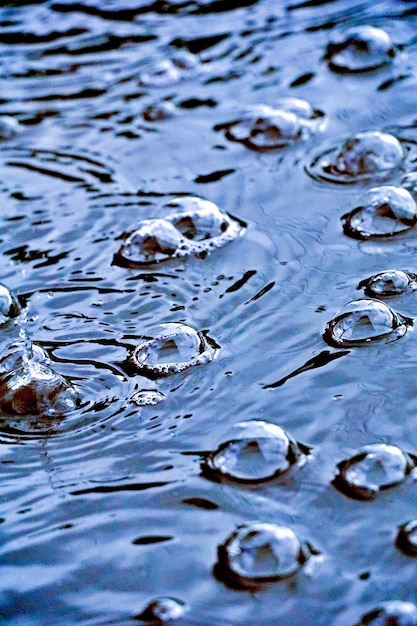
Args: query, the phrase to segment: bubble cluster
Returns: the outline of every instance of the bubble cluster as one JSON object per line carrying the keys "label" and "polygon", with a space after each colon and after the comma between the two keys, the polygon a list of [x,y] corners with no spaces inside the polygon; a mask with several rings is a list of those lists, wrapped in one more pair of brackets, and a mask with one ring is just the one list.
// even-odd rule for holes
{"label": "bubble cluster", "polygon": [[403,552],[409,556],[417,557],[417,519],[414,519],[400,526],[397,534],[396,541],[396,546]]}
{"label": "bubble cluster", "polygon": [[217,449],[209,454],[203,464],[203,473],[215,479],[225,478],[244,483],[255,483],[273,479],[288,471],[296,463],[300,464],[305,458],[308,448],[296,442],[288,433],[278,426],[261,420],[251,420],[238,423],[227,433],[227,439],[221,443]]}
{"label": "bubble cluster", "polygon": [[149,334],[135,349],[130,357],[130,361],[136,370],[152,378],[167,376],[181,372],[191,367],[208,363],[215,357],[216,349],[212,341],[191,325],[180,322],[164,322],[156,325],[150,330]]}
{"label": "bubble cluster", "polygon": [[0,284],[0,325],[6,324],[8,322],[12,319],[17,317],[21,313],[22,309],[16,296],[10,291],[8,287],[1,283]]}
{"label": "bubble cluster", "polygon": [[151,64],[145,69],[140,74],[139,84],[146,87],[167,87],[177,84],[183,80],[189,78],[197,69],[199,64],[197,58],[189,52],[182,51],[169,58]]}
{"label": "bubble cluster", "polygon": [[391,62],[394,56],[396,51],[391,39],[387,32],[380,28],[373,27],[368,25],[359,25],[337,33],[334,36],[329,42],[326,50],[325,57],[330,69],[339,73],[354,73],[371,71],[379,68]]}
{"label": "bubble cluster", "polygon": [[404,335],[407,331],[408,326],[412,325],[412,320],[394,311],[384,303],[376,300],[368,299],[362,299],[347,303],[327,325],[322,336],[328,344],[337,347],[358,347],[365,346],[376,340],[395,341]]}
{"label": "bubble cluster", "polygon": [[238,526],[236,531],[229,536],[225,542],[218,547],[218,560],[215,573],[230,586],[245,588],[265,583],[278,581],[294,574],[305,564],[312,554],[309,544],[300,540],[293,530],[287,527],[271,523],[251,522]]}
{"label": "bubble cluster", "polygon": [[343,229],[345,234],[353,238],[363,240],[390,237],[405,233],[417,223],[417,206],[411,194],[404,188],[386,185],[373,188],[367,191],[361,199],[361,205],[343,217]]}
{"label": "bubble cluster", "polygon": [[241,221],[223,212],[213,203],[198,197],[187,196],[174,199],[165,205],[162,210],[171,209],[170,213],[163,218],[146,219],[141,222],[136,230],[129,235],[114,257],[114,262],[119,265],[133,267],[159,263],[166,260],[185,257],[193,255],[204,257],[211,251],[226,244],[241,235],[246,225]]}
{"label": "bubble cluster", "polygon": [[315,179],[333,183],[350,184],[377,179],[383,179],[390,175],[393,171],[402,166],[406,158],[406,152],[401,142],[393,135],[377,131],[363,131],[348,139],[340,146],[335,146],[314,157],[312,161],[306,168],[308,173]]}
{"label": "bubble cluster", "polygon": [[365,614],[355,626],[417,626],[417,608],[415,604],[408,602],[397,600],[392,600],[390,601],[382,602],[374,609]]}
{"label": "bubble cluster", "polygon": [[154,406],[158,404],[163,401],[165,397],[163,393],[156,390],[148,390],[146,389],[137,391],[131,398],[134,403],[138,406]]}
{"label": "bubble cluster", "polygon": [[338,473],[332,482],[336,488],[351,497],[362,500],[371,500],[375,498],[379,491],[392,487],[404,481],[407,476],[416,466],[416,457],[405,452],[397,446],[379,443],[366,445],[349,459],[343,461],[338,464]]}
{"label": "bubble cluster", "polygon": [[363,288],[366,295],[374,298],[383,299],[410,293],[417,289],[417,274],[407,272],[393,269],[389,269],[378,273],[360,282],[357,288]]}
{"label": "bubble cluster", "polygon": [[306,137],[319,128],[323,121],[324,114],[318,110],[313,110],[310,104],[304,100],[292,97],[279,99],[274,107],[263,105],[255,105],[247,109],[241,118],[228,123],[216,126],[215,130],[224,130],[227,138],[232,141],[238,142],[255,151],[265,151],[279,149],[291,145],[298,140]]}
{"label": "bubble cluster", "polygon": [[146,622],[151,622],[155,624],[161,624],[183,618],[189,609],[188,605],[181,600],[170,597],[161,597],[149,603],[148,605],[140,615],[134,617],[136,618]]}

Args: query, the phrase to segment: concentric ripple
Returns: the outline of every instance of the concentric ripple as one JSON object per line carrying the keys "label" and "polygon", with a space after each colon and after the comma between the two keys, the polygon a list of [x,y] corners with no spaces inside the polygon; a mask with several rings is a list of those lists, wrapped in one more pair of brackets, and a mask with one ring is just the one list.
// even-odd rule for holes
{"label": "concentric ripple", "polygon": [[333,481],[334,486],[348,496],[361,500],[373,500],[380,491],[390,488],[403,482],[415,467],[417,460],[415,456],[405,452],[396,446],[378,443],[365,446],[349,459],[343,461],[338,464],[338,472]]}
{"label": "concentric ripple", "polygon": [[396,50],[388,33],[382,29],[366,25],[359,25],[334,34],[327,47],[325,58],[331,70],[340,73],[356,73],[372,71],[381,67],[391,62],[395,55]]}
{"label": "concentric ripple", "polygon": [[136,230],[129,235],[114,257],[114,263],[122,266],[133,267],[159,263],[163,261],[195,255],[203,257],[214,249],[222,246],[233,240],[242,234],[246,225],[241,221],[223,212],[213,203],[198,197],[177,197],[165,205],[161,209],[172,209],[170,213],[163,218],[144,219]]}
{"label": "concentric ripple", "polygon": [[324,116],[322,111],[314,110],[307,101],[296,98],[282,98],[277,101],[274,107],[263,105],[257,105],[248,108],[241,118],[225,124],[216,125],[215,130],[224,130],[226,136],[229,140],[241,143],[251,149],[259,152],[280,149],[291,145],[300,139],[308,137],[322,125]]}
{"label": "concentric ripple", "polygon": [[294,574],[305,564],[312,554],[312,550],[308,543],[301,541],[291,528],[271,523],[254,522],[241,525],[218,548],[218,561],[216,567],[216,575],[232,587],[248,588],[271,582],[276,582]]}
{"label": "concentric ripple", "polygon": [[417,205],[410,193],[406,189],[396,186],[381,186],[370,189],[363,195],[360,205],[343,217],[343,229],[345,234],[353,238],[364,240],[390,237],[404,233],[411,229],[417,222]]}
{"label": "concentric ripple", "polygon": [[323,336],[324,340],[330,345],[337,347],[359,347],[369,345],[372,341],[383,340],[389,342],[397,340],[407,332],[407,328],[412,324],[412,320],[392,311],[385,303],[375,300],[363,299],[350,302],[340,309],[334,319],[327,323]]}
{"label": "concentric ripple", "polygon": [[293,437],[277,425],[259,420],[252,420],[238,423],[227,433],[227,439],[220,444],[217,449],[208,455],[202,467],[203,473],[214,479],[220,479],[224,478],[243,483],[256,483],[273,479],[288,471],[295,464],[302,464],[309,449],[296,442]]}
{"label": "concentric ripple", "polygon": [[370,277],[365,279],[358,284],[358,289],[363,288],[366,295],[372,298],[382,299],[411,293],[417,290],[417,274],[394,269],[389,269],[378,273]]}
{"label": "concentric ripple", "polygon": [[396,546],[403,552],[408,556],[417,557],[417,519],[414,519],[400,526],[397,534],[396,541]]}
{"label": "concentric ripple", "polygon": [[191,367],[206,364],[214,358],[217,350],[212,341],[201,332],[189,324],[178,322],[166,322],[155,325],[150,331],[148,335],[135,349],[130,357],[130,362],[136,370],[152,378],[168,376],[187,370]]}
{"label": "concentric ripple", "polygon": [[390,600],[392,601],[381,602],[377,607],[366,613],[356,625],[357,626],[417,626],[417,607],[414,603],[398,600]]}
{"label": "concentric ripple", "polygon": [[347,139],[340,145],[334,146],[315,156],[306,169],[310,176],[316,180],[341,184],[349,184],[384,179],[403,166],[406,160],[406,148],[408,144],[404,141],[400,142],[394,135],[377,131],[363,131]]}

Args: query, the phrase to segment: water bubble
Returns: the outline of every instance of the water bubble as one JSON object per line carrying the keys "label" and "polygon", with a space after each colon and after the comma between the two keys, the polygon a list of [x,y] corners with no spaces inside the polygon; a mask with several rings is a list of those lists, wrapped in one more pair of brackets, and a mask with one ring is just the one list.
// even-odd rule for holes
{"label": "water bubble", "polygon": [[218,547],[218,562],[216,566],[216,575],[232,586],[239,587],[250,587],[265,583],[278,581],[296,573],[309,558],[312,554],[310,545],[301,541],[291,528],[271,523],[251,522],[239,526],[235,532],[230,535],[224,543]]}
{"label": "water bubble", "polygon": [[217,130],[224,129],[227,139],[244,144],[248,148],[258,151],[265,151],[283,148],[292,144],[301,138],[306,137],[319,127],[323,120],[323,112],[313,109],[308,102],[297,98],[283,98],[277,101],[275,108],[265,105],[255,105],[247,109],[241,118],[232,122],[216,126]]}
{"label": "water bubble", "polygon": [[417,626],[417,608],[415,604],[398,600],[392,600],[390,601],[382,602],[374,609],[364,615],[356,625],[357,626]]}
{"label": "water bubble", "polygon": [[144,389],[136,392],[131,398],[134,403],[138,406],[154,406],[158,404],[163,401],[165,397],[163,393],[156,390],[152,390]]}
{"label": "water bubble", "polygon": [[406,477],[416,466],[416,457],[405,452],[396,446],[378,443],[365,446],[352,457],[339,463],[337,467],[339,471],[333,481],[334,486],[347,495],[357,499],[373,500],[379,491],[392,487],[404,481]]}
{"label": "water bubble", "polygon": [[216,353],[216,349],[204,335],[191,325],[180,322],[168,322],[155,325],[150,331],[148,336],[135,349],[130,358],[131,364],[139,371],[151,377],[167,376],[181,372],[193,366],[202,365],[211,361]]}
{"label": "water bubble", "polygon": [[366,25],[360,25],[335,34],[333,38],[328,44],[325,57],[330,69],[336,72],[343,73],[353,73],[370,71],[382,67],[391,61],[395,55],[395,49],[388,33],[382,29]]}
{"label": "water bubble", "polygon": [[296,442],[288,433],[278,426],[261,420],[251,420],[238,423],[227,433],[227,439],[221,443],[217,449],[208,455],[203,465],[203,472],[216,479],[224,477],[239,482],[255,483],[272,479],[286,472],[295,464],[303,461],[308,450],[305,446]]}
{"label": "water bubble", "polygon": [[358,288],[363,288],[366,295],[377,298],[385,298],[409,293],[417,290],[417,275],[412,273],[408,273],[400,270],[388,269],[363,280],[359,283]]}
{"label": "water bubble", "polygon": [[399,527],[398,533],[396,539],[396,546],[403,552],[409,556],[417,557],[417,519],[413,519]]}
{"label": "water bubble", "polygon": [[411,194],[404,188],[393,186],[381,186],[370,189],[364,194],[360,205],[343,217],[343,229],[345,234],[351,237],[362,240],[394,236],[406,232],[417,223],[417,206]]}
{"label": "water bubble", "polygon": [[408,327],[412,324],[412,320],[392,311],[385,303],[375,300],[365,299],[350,302],[340,309],[335,318],[328,323],[323,334],[324,340],[330,345],[337,347],[356,347],[365,346],[376,340],[384,340],[389,343],[403,336],[406,332]]}
{"label": "water bubble", "polygon": [[0,325],[7,323],[11,319],[17,317],[21,312],[21,307],[16,296],[7,288],[4,284],[0,283]]}
{"label": "water bubble", "polygon": [[17,136],[22,130],[18,120],[10,116],[5,115],[0,117],[0,140],[8,140],[13,138]]}
{"label": "water bubble", "polygon": [[140,615],[136,616],[135,619],[152,622],[158,624],[162,624],[182,618],[186,614],[189,609],[187,604],[178,599],[170,597],[161,597],[151,602]]}
{"label": "water bubble", "polygon": [[340,146],[335,146],[316,156],[307,168],[307,172],[315,179],[333,183],[350,184],[376,179],[385,178],[402,165],[406,157],[405,149],[397,138],[390,134],[377,131],[363,131],[348,139]]}
{"label": "water bubble", "polygon": [[174,85],[189,77],[195,71],[198,66],[198,61],[195,56],[190,53],[183,51],[171,57],[152,64],[141,73],[139,84],[148,87],[165,87]]}
{"label": "water bubble", "polygon": [[172,102],[162,102],[157,104],[151,105],[146,108],[142,114],[145,121],[152,122],[162,121],[171,118],[175,116],[177,110],[175,106]]}
{"label": "water bubble", "polygon": [[157,263],[171,258],[177,253],[181,240],[180,233],[171,223],[164,219],[155,218],[143,220],[135,231],[129,235],[116,255],[115,260],[122,264],[142,264]]}

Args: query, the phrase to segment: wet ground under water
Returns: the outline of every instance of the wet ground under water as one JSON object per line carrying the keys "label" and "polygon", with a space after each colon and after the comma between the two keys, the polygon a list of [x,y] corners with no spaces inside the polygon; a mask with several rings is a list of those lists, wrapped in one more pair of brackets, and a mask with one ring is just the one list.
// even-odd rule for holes
{"label": "wet ground under water", "polygon": [[[358,284],[385,269],[417,272],[417,232],[414,213],[400,217],[400,233],[389,237],[354,238],[345,233],[342,217],[361,205],[363,194],[376,185],[399,185],[416,169],[417,2],[407,0],[80,0],[2,3],[0,11],[0,115],[19,121],[20,128],[0,144],[0,281],[14,293],[25,311],[2,325],[1,350],[25,336],[43,348],[54,370],[76,386],[80,404],[61,415],[41,411],[0,415],[0,618],[12,626],[146,624],[145,607],[158,597],[177,597],[188,609],[176,622],[188,626],[354,626],[364,614],[386,600],[417,601],[417,560],[394,545],[398,527],[417,517],[416,472],[412,473],[417,452],[416,337],[417,290],[385,300],[392,312],[376,306],[345,341],[346,318],[335,320],[330,345],[321,336],[346,302],[370,296]],[[143,221],[173,215],[169,203],[182,195],[201,196],[238,219],[243,231],[207,254],[178,256],[158,263],[132,265],[114,262],[127,234]],[[217,568],[218,547],[234,545],[237,526],[254,522],[288,527],[307,544],[305,564],[254,588],[236,588]],[[228,439],[227,431],[238,423],[262,419],[289,433],[292,459],[272,469],[265,480],[235,480],[221,469],[237,448],[209,457],[219,475],[204,471],[204,459]],[[162,376],[138,369],[130,358],[142,337],[149,337],[155,323],[187,322],[210,341],[208,362]],[[404,479],[373,497],[357,500],[332,484],[339,464],[370,444],[390,444],[408,453]],[[365,169],[365,175],[341,181],[317,172],[321,156],[337,154],[344,141],[368,130],[387,133],[399,139],[400,166],[384,170],[380,177],[380,164]],[[395,46],[382,65],[359,71],[336,67],[326,57],[327,43],[344,29],[365,24],[386,30]],[[275,108],[282,98],[295,97],[310,102],[314,114],[301,123],[302,131],[281,142],[281,135],[271,128],[264,139],[265,122],[246,140],[253,104]],[[378,315],[372,337],[362,342],[373,314]],[[283,115],[289,125],[298,123],[292,113]],[[264,146],[280,135],[277,147]]]}

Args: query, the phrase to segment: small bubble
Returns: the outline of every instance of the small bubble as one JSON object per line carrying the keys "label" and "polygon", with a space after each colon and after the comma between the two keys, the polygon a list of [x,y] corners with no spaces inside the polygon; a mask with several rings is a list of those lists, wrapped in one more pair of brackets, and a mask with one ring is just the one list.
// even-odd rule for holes
{"label": "small bubble", "polygon": [[138,406],[154,406],[158,404],[163,401],[165,397],[163,393],[156,390],[149,390],[145,389],[137,391],[132,397],[131,400]]}
{"label": "small bubble", "polygon": [[360,282],[357,288],[364,288],[364,291],[367,296],[378,298],[386,298],[409,293],[417,290],[417,274],[409,273],[399,270],[389,269],[372,276]]}
{"label": "small bubble", "polygon": [[171,118],[175,116],[177,110],[175,106],[172,102],[163,102],[148,106],[142,114],[145,121],[152,122],[156,122],[165,120]]}
{"label": "small bubble", "polygon": [[182,618],[188,612],[189,608],[187,604],[178,599],[170,597],[161,597],[151,602],[140,615],[137,616],[133,619],[139,619],[146,622],[147,621],[159,624],[162,624]]}
{"label": "small bubble", "polygon": [[405,452],[396,446],[378,443],[365,446],[352,457],[339,463],[337,467],[339,471],[333,481],[335,487],[347,495],[360,500],[371,500],[375,498],[379,491],[392,487],[404,481],[406,477],[416,465],[416,457]]}
{"label": "small bubble", "polygon": [[21,307],[16,297],[4,284],[0,283],[0,325],[6,324],[9,320],[14,318],[18,316],[21,312]]}
{"label": "small bubble", "polygon": [[226,478],[240,482],[254,483],[272,479],[286,472],[295,464],[303,461],[308,450],[305,446],[300,445],[287,433],[281,428],[273,424],[259,420],[252,420],[238,423],[227,433],[227,439],[221,443],[217,449],[208,455],[202,467],[203,472],[214,478]]}
{"label": "small bubble", "polygon": [[125,241],[117,254],[118,258],[127,263],[138,263],[143,264],[156,263],[173,257],[180,245],[180,236],[178,231],[171,223],[164,219],[147,219],[142,221],[138,229],[133,232]]}
{"label": "small bubble", "polygon": [[6,116],[0,116],[0,140],[7,140],[11,139],[15,137],[20,133],[22,129],[17,119],[10,116],[4,115]]}
{"label": "small bubble", "polygon": [[356,625],[357,626],[417,626],[417,608],[415,604],[398,600],[392,600],[390,601],[382,602],[374,609],[364,615]]}
{"label": "small bubble", "polygon": [[218,561],[216,565],[216,575],[226,583],[233,587],[249,588],[260,584],[278,581],[296,573],[310,557],[312,553],[309,544],[301,541],[291,528],[270,523],[254,522],[249,522],[237,527],[236,531],[230,535],[224,543],[218,547]]}
{"label": "small bubble", "polygon": [[389,35],[382,29],[366,25],[362,25],[353,27],[335,34],[333,38],[328,44],[325,57],[330,69],[336,72],[343,73],[353,73],[371,71],[390,63],[395,55],[395,49]]}
{"label": "small bubble", "polygon": [[130,361],[137,370],[151,377],[167,376],[184,371],[192,366],[206,364],[214,358],[216,350],[202,333],[190,325],[180,322],[167,322],[158,324],[151,329],[148,336],[137,346],[130,357]]}
{"label": "small bubble", "polygon": [[396,546],[403,552],[408,556],[417,557],[417,519],[413,519],[399,527],[398,533],[396,539]]}
{"label": "small bubble", "polygon": [[411,194],[404,188],[393,186],[380,186],[368,190],[361,199],[361,205],[357,207],[351,212],[343,217],[343,229],[345,234],[353,238],[364,240],[395,236],[409,230],[417,223],[417,206]]}
{"label": "small bubble", "polygon": [[189,78],[197,69],[199,64],[197,58],[190,53],[184,51],[171,57],[152,64],[140,74],[139,84],[148,87],[165,87],[177,84],[183,80]]}
{"label": "small bubble", "polygon": [[375,300],[363,299],[350,302],[340,309],[335,318],[328,323],[323,334],[324,340],[330,345],[337,347],[359,347],[368,345],[371,341],[380,340],[391,342],[403,336],[413,321],[393,311],[385,303]]}

